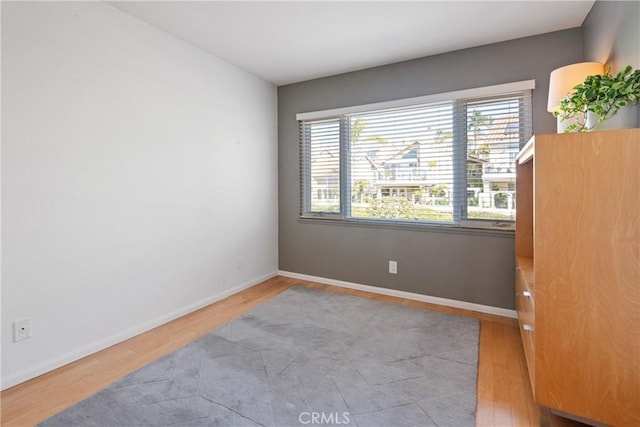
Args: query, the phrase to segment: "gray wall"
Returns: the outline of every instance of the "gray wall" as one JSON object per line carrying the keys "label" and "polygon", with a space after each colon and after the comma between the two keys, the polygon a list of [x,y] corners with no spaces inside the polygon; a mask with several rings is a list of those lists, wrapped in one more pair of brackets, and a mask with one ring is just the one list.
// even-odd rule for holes
{"label": "gray wall", "polygon": [[585,20],[583,26],[584,55],[586,60],[600,62],[611,66],[614,73],[627,65],[631,65],[635,68],[640,68],[640,2],[634,1],[597,1]]}
{"label": "gray wall", "polygon": [[[555,120],[546,110],[549,74],[555,68],[583,60],[582,32],[579,28],[489,45],[285,86],[278,88],[279,167],[279,268],[283,270],[434,296],[506,308],[514,308],[514,241],[511,233],[446,232],[429,229],[413,230],[339,224],[299,220],[299,146],[296,113],[369,103],[531,79],[537,80],[533,98],[534,133],[555,133]],[[398,260],[398,275],[387,274],[388,260]]]}

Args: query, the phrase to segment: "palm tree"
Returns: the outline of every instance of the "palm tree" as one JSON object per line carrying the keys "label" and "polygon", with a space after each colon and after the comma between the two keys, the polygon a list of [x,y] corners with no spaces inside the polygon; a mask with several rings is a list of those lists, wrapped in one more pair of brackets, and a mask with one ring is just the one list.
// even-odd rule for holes
{"label": "palm tree", "polygon": [[367,123],[360,118],[359,117],[354,120],[350,123],[351,138],[350,140],[352,144],[356,144],[359,140],[360,136],[367,124]]}
{"label": "palm tree", "polygon": [[490,116],[484,116],[481,112],[474,110],[469,118],[467,127],[468,129],[468,139],[471,135],[471,143],[468,142],[468,153],[474,155],[485,154],[489,154],[489,147],[486,143],[481,146],[478,145],[483,133],[483,128],[485,129],[493,124],[493,118]]}

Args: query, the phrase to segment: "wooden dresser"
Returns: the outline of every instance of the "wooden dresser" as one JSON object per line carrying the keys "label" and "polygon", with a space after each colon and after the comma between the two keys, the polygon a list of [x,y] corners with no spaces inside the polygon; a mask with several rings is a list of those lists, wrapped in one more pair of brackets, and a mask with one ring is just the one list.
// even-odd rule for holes
{"label": "wooden dresser", "polygon": [[517,157],[516,282],[516,307],[534,397],[537,404],[577,417],[617,426],[640,425],[640,129],[629,129],[575,134],[537,135],[525,146]]}

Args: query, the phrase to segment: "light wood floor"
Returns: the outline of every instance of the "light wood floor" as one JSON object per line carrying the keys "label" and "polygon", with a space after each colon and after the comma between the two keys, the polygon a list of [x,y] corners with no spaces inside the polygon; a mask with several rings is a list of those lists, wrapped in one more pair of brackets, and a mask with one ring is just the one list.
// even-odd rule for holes
{"label": "light wood floor", "polygon": [[478,318],[481,322],[478,385],[477,426],[540,426],[540,411],[533,401],[526,369],[524,355],[516,321],[512,319],[403,299],[282,277],[275,277],[251,288],[145,333],[7,390],[0,394],[2,426],[31,426],[95,393],[121,377],[172,351],[181,347],[294,285],[299,285],[395,303]]}

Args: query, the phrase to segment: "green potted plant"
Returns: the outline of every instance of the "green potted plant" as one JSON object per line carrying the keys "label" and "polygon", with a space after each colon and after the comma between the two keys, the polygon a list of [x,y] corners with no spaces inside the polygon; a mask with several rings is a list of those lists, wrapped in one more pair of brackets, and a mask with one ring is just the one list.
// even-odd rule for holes
{"label": "green potted plant", "polygon": [[[591,130],[597,125],[616,115],[621,109],[637,104],[640,99],[640,70],[632,71],[632,67],[629,65],[615,75],[610,74],[611,67],[602,75],[587,76],[584,82],[574,87],[574,91],[561,101],[559,111],[553,114],[563,120],[575,119],[575,121],[566,128],[565,132],[582,132]],[[637,126],[637,117],[632,117],[631,127]]]}

